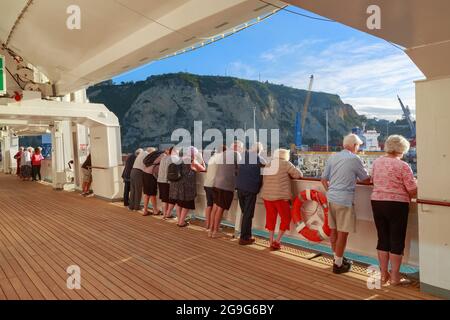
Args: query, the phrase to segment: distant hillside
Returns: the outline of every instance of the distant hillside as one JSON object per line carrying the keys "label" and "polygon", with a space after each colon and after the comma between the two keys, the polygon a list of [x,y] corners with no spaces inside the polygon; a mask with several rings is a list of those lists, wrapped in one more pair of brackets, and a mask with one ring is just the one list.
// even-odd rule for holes
{"label": "distant hillside", "polygon": [[[162,143],[170,143],[170,137],[173,130],[179,128],[192,129],[194,120],[203,120],[203,129],[216,128],[224,132],[228,128],[248,128],[253,126],[253,106],[257,109],[256,116],[257,128],[271,129],[280,128],[280,138],[282,146],[288,147],[294,140],[295,112],[302,109],[306,96],[306,91],[278,85],[229,77],[211,76],[202,76],[185,73],[151,76],[146,80],[133,83],[114,84],[110,81],[99,84],[88,89],[88,96],[91,102],[102,103],[118,116],[122,127],[122,143],[125,152],[140,146],[158,145]],[[351,105],[344,104],[338,95],[313,91],[306,121],[304,143],[309,145],[318,144],[325,144],[325,111],[328,110],[329,118],[329,132],[330,144],[339,145],[343,136],[351,131],[351,127],[360,126],[365,118],[357,114]],[[380,127],[379,121],[372,121],[367,128]],[[390,133],[395,131],[395,126],[391,126]]]}

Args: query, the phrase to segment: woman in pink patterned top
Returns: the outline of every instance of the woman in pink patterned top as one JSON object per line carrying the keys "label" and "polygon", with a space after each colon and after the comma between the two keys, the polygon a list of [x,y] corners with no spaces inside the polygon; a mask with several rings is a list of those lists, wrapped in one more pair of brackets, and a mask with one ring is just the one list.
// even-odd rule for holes
{"label": "woman in pink patterned top", "polygon": [[[404,154],[408,152],[410,146],[408,141],[404,137],[397,135],[392,135],[385,141],[385,149],[386,155],[375,160],[373,167],[372,178],[374,186],[373,192],[371,198],[373,213],[378,235],[378,243],[377,248],[381,274],[381,281],[385,284],[390,280],[390,284],[397,285],[411,283],[406,279],[402,278],[400,274],[400,270],[405,244],[410,199],[416,197],[417,193],[417,185],[411,169],[407,163],[401,160]],[[389,261],[391,264],[391,272],[388,271]]]}

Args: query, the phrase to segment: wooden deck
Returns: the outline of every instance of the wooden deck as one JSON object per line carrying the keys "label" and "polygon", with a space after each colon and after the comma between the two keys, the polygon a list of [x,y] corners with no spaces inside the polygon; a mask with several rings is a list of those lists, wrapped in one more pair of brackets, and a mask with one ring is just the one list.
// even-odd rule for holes
{"label": "wooden deck", "polygon": [[[287,252],[271,252],[266,247],[256,244],[249,247],[240,247],[234,239],[209,239],[201,228],[192,226],[180,230],[173,222],[162,221],[159,217],[143,217],[137,213],[132,213],[118,204],[111,204],[95,198],[83,198],[77,193],[54,191],[48,186],[34,182],[21,182],[16,177],[0,174],[0,299],[433,299],[433,297],[420,293],[418,288],[383,288],[379,290],[367,290],[365,277],[357,274],[333,275],[328,266],[297,257]],[[69,290],[66,285],[67,275],[66,270],[69,265],[78,265],[81,269],[81,290]]]}

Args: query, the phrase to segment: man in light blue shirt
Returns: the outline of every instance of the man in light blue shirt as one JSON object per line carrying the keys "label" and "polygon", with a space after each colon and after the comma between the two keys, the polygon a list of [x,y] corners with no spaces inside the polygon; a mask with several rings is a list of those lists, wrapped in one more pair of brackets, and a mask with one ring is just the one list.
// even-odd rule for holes
{"label": "man in light blue shirt", "polygon": [[369,183],[370,178],[365,169],[362,161],[356,154],[363,143],[357,135],[351,134],[345,137],[343,142],[344,150],[330,157],[327,163],[322,176],[322,183],[327,191],[327,196],[329,204],[329,215],[328,219],[331,232],[330,240],[334,256],[333,272],[338,274],[350,271],[352,262],[347,260],[343,257],[349,232],[355,232],[356,222],[356,215],[353,206],[356,182]]}

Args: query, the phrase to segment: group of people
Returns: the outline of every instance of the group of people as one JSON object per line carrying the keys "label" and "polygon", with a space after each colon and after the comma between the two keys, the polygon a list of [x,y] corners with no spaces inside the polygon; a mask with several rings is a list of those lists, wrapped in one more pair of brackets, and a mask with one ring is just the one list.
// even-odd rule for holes
{"label": "group of people", "polygon": [[[128,207],[130,211],[137,211],[141,209],[141,205],[142,195],[144,195],[144,208],[143,215],[146,216],[151,214],[162,215],[164,219],[168,219],[172,217],[172,212],[175,206],[177,214],[178,222],[178,227],[184,227],[188,225],[186,218],[190,210],[195,210],[195,199],[197,195],[196,184],[196,173],[207,170],[201,154],[195,147],[186,148],[183,152],[173,147],[167,149],[163,152],[151,147],[145,150],[139,149],[133,154],[128,156],[122,176],[125,184],[124,193],[124,205]],[[157,198],[158,192],[159,188],[159,197],[162,203],[162,210],[158,210]],[[152,211],[149,211],[148,204],[152,203]]]}
{"label": "group of people", "polygon": [[42,180],[41,173],[41,163],[44,158],[42,154],[42,148],[40,147],[32,148],[34,147],[29,147],[25,149],[24,147],[20,147],[17,153],[14,155],[14,159],[16,159],[17,163],[16,175],[24,181],[38,181]]}
{"label": "group of people", "polygon": [[[265,228],[269,231],[269,241],[271,250],[280,250],[282,237],[290,229],[291,223],[292,179],[299,179],[303,176],[302,172],[289,161],[291,151],[284,149],[275,150],[270,160],[262,157],[263,144],[257,143],[246,151],[242,142],[236,141],[229,146],[223,146],[211,157],[206,165],[200,152],[193,146],[180,151],[173,147],[160,152],[155,148],[139,149],[133,154],[128,156],[122,177],[125,183],[124,198],[124,205],[133,211],[141,210],[141,200],[144,193],[144,206],[143,215],[163,215],[164,219],[172,218],[172,211],[176,207],[177,226],[184,227],[188,225],[187,217],[190,210],[195,210],[195,201],[197,196],[196,177],[197,172],[205,172],[204,189],[206,195],[205,226],[210,238],[220,237],[219,229],[224,212],[231,208],[236,189],[239,204],[242,214],[239,245],[251,245],[255,240],[252,236],[252,223],[258,194],[264,203],[266,214]],[[407,163],[401,160],[403,156],[409,149],[409,143],[404,137],[396,135],[390,136],[385,143],[385,155],[377,159],[373,165],[373,171],[370,176],[357,154],[363,143],[357,135],[351,134],[344,138],[342,151],[333,155],[328,159],[321,181],[326,191],[329,204],[329,215],[328,220],[331,231],[330,241],[334,256],[333,273],[340,274],[350,271],[352,262],[344,257],[348,237],[350,232],[356,232],[356,214],[354,208],[355,187],[357,183],[374,184],[371,202],[378,238],[377,247],[381,273],[381,282],[396,285],[405,284],[409,281],[401,277],[400,270],[405,242],[410,199],[416,197],[417,187],[413,172]],[[158,190],[163,209],[158,210],[157,198]],[[274,237],[278,216],[280,220],[278,236]],[[152,212],[147,208],[150,201],[152,205]]]}
{"label": "group of people", "polygon": [[[257,196],[261,192],[267,212],[267,220],[266,227],[270,233],[270,245],[273,250],[279,250],[282,236],[289,228],[291,220],[289,202],[292,198],[291,179],[299,179],[302,175],[301,171],[289,162],[290,150],[280,149],[275,151],[273,159],[268,164],[261,154],[263,147],[262,143],[257,143],[248,150],[244,150],[243,142],[236,141],[228,147],[223,146],[211,157],[206,165],[200,152],[194,147],[190,147],[184,150],[178,150],[172,146],[161,153],[156,148],[138,149],[135,153],[128,156],[122,176],[125,184],[124,193],[124,205],[133,211],[141,210],[142,193],[144,197],[143,215],[160,214],[165,219],[172,217],[172,211],[176,207],[176,215],[178,227],[186,227],[189,223],[186,219],[190,210],[195,210],[195,200],[197,196],[196,179],[196,173],[206,171],[204,186],[206,196],[205,225],[209,237],[214,238],[220,237],[220,225],[224,212],[230,209],[234,198],[234,193],[237,188],[239,203],[243,214],[240,239],[239,244],[244,245],[250,244],[256,241],[252,237],[252,221],[254,214]],[[274,234],[278,214],[281,219],[280,231],[276,239]],[[261,169],[269,170],[273,167],[277,167],[276,173],[269,175],[261,175]],[[158,210],[157,200],[158,188],[160,199],[162,203],[162,210]],[[147,208],[150,201],[152,205],[152,212]]]}

